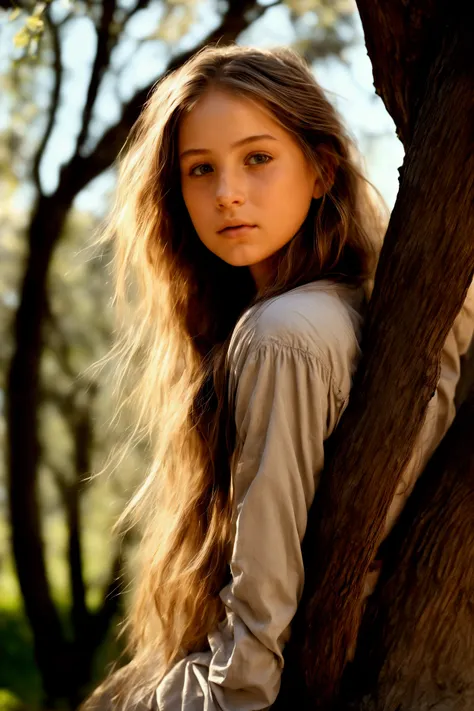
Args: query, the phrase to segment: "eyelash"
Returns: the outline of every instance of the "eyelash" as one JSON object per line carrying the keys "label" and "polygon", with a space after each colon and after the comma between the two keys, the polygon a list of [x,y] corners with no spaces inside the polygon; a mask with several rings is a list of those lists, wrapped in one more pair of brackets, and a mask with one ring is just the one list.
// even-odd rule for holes
{"label": "eyelash", "polygon": [[[261,152],[255,153],[248,156],[248,160],[257,156],[265,158],[265,160],[261,162],[251,165],[256,166],[260,166],[265,165],[274,159],[270,156]],[[201,178],[210,173],[207,173],[200,175],[195,174],[194,171],[204,166],[211,165],[206,163],[204,164],[200,164],[190,169],[189,174],[192,177]]]}

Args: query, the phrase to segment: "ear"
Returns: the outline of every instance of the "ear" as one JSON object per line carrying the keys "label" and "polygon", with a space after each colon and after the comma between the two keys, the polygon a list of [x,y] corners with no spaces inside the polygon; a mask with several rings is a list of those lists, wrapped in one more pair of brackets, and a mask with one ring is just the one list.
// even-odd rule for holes
{"label": "ear", "polygon": [[326,191],[324,187],[322,179],[321,179],[318,175],[315,180],[314,185],[312,196],[313,198],[318,199],[322,197],[325,193]]}
{"label": "ear", "polygon": [[334,183],[336,169],[332,161],[327,160],[322,166],[320,171],[317,172],[315,179],[313,191],[313,198],[318,199],[320,198],[331,189]]}

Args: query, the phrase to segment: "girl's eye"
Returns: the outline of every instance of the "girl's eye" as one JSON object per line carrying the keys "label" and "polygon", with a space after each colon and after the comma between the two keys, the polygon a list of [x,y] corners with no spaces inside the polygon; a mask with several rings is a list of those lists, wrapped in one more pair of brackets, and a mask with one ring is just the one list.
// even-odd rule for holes
{"label": "girl's eye", "polygon": [[[263,165],[273,160],[270,156],[262,153],[255,153],[248,158],[247,161],[250,165]],[[202,177],[208,174],[213,171],[211,164],[201,164],[196,166],[189,171],[190,176],[198,177]]]}
{"label": "girl's eye", "polygon": [[190,175],[193,176],[200,177],[206,174],[212,170],[212,167],[208,164],[200,164],[190,170]]}
{"label": "girl's eye", "polygon": [[[253,165],[261,165],[269,162],[273,159],[271,157],[265,154],[259,153],[258,153],[251,155],[249,158],[249,162]],[[254,163],[252,160],[255,159]]]}

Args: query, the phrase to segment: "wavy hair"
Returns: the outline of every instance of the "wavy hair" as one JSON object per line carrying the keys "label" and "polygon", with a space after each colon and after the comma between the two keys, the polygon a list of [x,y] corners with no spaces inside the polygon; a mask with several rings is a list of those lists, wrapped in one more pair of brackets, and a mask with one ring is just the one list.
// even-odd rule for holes
{"label": "wavy hair", "polygon": [[[134,404],[135,427],[124,447],[131,448],[137,436],[147,438],[152,454],[149,471],[120,519],[139,524],[142,534],[135,592],[127,622],[132,660],[116,677],[114,702],[135,703],[151,694],[167,670],[183,656],[206,646],[208,632],[225,616],[219,593],[226,581],[231,540],[232,498],[231,468],[236,441],[228,395],[226,352],[236,321],[249,307],[304,283],[328,278],[357,286],[370,284],[385,224],[375,194],[361,173],[355,149],[337,113],[320,88],[304,59],[288,48],[265,50],[234,45],[202,49],[177,70],[166,75],[153,89],[120,154],[116,200],[98,242],[112,244],[116,310],[122,326],[109,358],[117,359],[117,381],[123,385],[122,400]],[[177,142],[180,120],[210,88],[220,88],[259,103],[296,139],[307,158],[314,165],[326,188],[322,199],[313,200],[303,227],[274,257],[273,280],[258,293],[248,269],[232,267],[211,253],[199,240],[187,212],[181,192]]]}

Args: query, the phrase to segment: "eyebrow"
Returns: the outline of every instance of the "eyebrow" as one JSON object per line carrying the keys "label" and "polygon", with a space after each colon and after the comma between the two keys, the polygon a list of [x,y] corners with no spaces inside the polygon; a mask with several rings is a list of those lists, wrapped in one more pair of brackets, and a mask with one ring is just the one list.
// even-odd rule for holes
{"label": "eyebrow", "polygon": [[[268,139],[276,141],[277,139],[273,136],[269,134],[258,134],[260,135],[255,135],[244,138],[237,141],[231,145],[231,148],[235,148],[241,146],[245,144],[259,140]],[[208,149],[202,148],[197,148],[195,149],[189,149],[181,153],[180,156],[181,159],[187,156],[192,155],[208,153],[212,152]]]}

